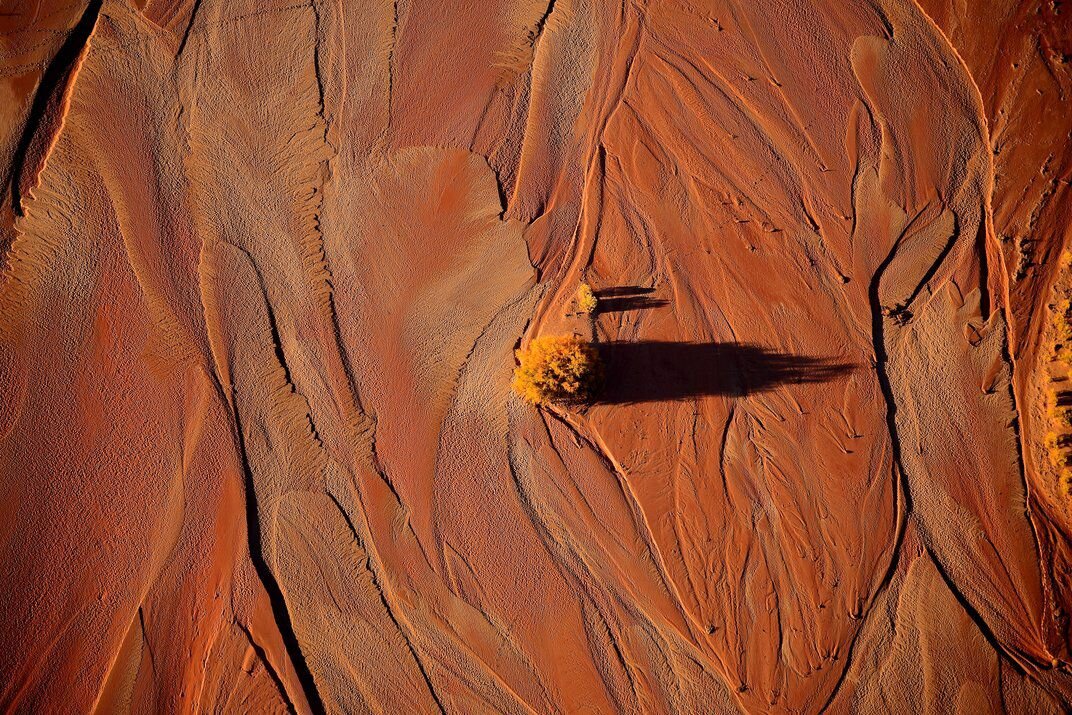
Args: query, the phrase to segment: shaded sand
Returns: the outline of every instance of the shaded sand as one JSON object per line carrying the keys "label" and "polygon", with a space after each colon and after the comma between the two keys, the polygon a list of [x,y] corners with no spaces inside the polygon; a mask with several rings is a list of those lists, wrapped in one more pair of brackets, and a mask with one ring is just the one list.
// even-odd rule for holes
{"label": "shaded sand", "polygon": [[[1071,708],[1072,504],[1046,454],[1044,397],[1054,378],[1052,304],[1072,291],[1072,270],[1059,259],[1070,240],[1072,17],[1056,2],[918,0],[537,2],[107,0],[73,3],[13,1],[0,12],[0,453],[1,709],[16,712],[994,712],[1063,712]],[[604,394],[587,408],[531,408],[509,394],[514,348],[535,336],[575,331],[598,341],[609,366]],[[594,316],[577,315],[571,302],[580,281],[590,282],[602,304]]]}

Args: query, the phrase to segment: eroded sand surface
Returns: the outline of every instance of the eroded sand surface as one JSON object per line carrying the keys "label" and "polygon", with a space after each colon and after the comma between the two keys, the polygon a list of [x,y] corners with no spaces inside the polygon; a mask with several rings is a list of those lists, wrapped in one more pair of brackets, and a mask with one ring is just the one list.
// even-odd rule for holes
{"label": "eroded sand surface", "polygon": [[[1060,712],[1072,706],[1072,505],[1043,449],[1051,306],[1070,279],[1060,256],[1072,238],[1072,8],[1047,0],[548,0],[10,1],[0,4],[0,250],[0,709],[18,712],[862,712]],[[575,331],[597,338],[609,355],[606,392],[588,409],[533,409],[509,394],[514,347],[533,337]],[[604,297],[594,324],[568,313],[582,279]]]}

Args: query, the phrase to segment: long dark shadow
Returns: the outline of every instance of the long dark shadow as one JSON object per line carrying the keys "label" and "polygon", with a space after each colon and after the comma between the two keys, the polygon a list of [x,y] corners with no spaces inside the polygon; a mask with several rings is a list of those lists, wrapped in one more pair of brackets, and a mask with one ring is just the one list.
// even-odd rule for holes
{"label": "long dark shadow", "polygon": [[611,297],[600,299],[596,309],[596,313],[603,313],[622,312],[631,310],[648,309],[663,307],[669,304],[668,300],[639,295],[635,296]]}
{"label": "long dark shadow", "polygon": [[[53,104],[58,102],[63,86],[95,28],[104,0],[90,0],[80,19],[73,27],[42,74],[30,106],[23,133],[14,148],[9,176],[10,188],[13,211],[16,216],[22,216],[20,178],[39,127]],[[57,111],[53,105],[52,111]]]}
{"label": "long dark shadow", "polygon": [[788,354],[751,344],[642,341],[601,343],[598,347],[605,366],[605,382],[599,397],[594,401],[598,404],[624,404],[663,401],[674,401],[709,395],[740,396],[771,390],[783,385],[814,383],[832,380],[851,371],[855,365],[828,358]]}
{"label": "long dark shadow", "polygon": [[646,295],[652,293],[655,289],[651,287],[624,285],[604,288],[592,291],[597,298],[602,299],[616,297]]}

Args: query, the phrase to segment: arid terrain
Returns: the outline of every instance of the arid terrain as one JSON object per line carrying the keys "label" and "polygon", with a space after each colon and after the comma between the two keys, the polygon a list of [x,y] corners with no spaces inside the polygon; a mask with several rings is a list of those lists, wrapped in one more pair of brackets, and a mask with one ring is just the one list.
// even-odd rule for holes
{"label": "arid terrain", "polygon": [[[0,0],[0,711],[18,713],[1058,713],[1072,710],[1072,449],[1072,166],[1072,3],[1045,0]],[[581,335],[606,364],[603,388],[586,403],[529,405],[510,391],[516,349],[550,335]],[[576,308],[581,283],[599,300],[591,314]]]}

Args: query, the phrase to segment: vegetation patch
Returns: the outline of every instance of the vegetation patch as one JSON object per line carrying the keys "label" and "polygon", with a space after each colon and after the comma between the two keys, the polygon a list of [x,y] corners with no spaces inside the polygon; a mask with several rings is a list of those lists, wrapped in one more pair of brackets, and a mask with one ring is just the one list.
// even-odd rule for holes
{"label": "vegetation patch", "polygon": [[599,301],[588,283],[581,283],[577,291],[575,299],[576,304],[579,311],[586,314],[592,314],[598,309]]}
{"label": "vegetation patch", "polygon": [[[1046,413],[1050,428],[1042,440],[1050,463],[1056,469],[1058,491],[1066,498],[1072,498],[1072,455],[1069,450],[1072,445],[1072,391],[1060,387],[1060,383],[1067,383],[1067,377],[1072,367],[1072,305],[1068,299],[1061,299],[1052,307],[1053,363],[1051,367],[1052,380],[1046,391]],[[1061,258],[1062,267],[1066,267],[1066,253]]]}
{"label": "vegetation patch", "polygon": [[578,403],[590,400],[595,394],[602,381],[602,365],[597,349],[589,342],[577,336],[546,336],[536,338],[530,342],[526,349],[515,352],[519,364],[515,369],[512,387],[516,394],[530,404],[541,405],[552,403]]}

